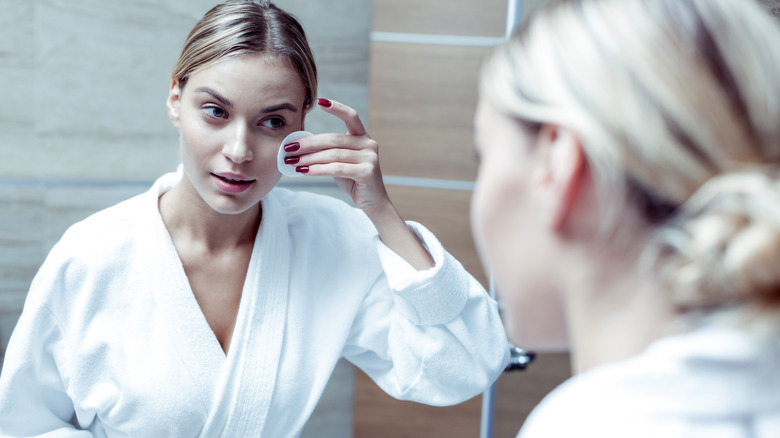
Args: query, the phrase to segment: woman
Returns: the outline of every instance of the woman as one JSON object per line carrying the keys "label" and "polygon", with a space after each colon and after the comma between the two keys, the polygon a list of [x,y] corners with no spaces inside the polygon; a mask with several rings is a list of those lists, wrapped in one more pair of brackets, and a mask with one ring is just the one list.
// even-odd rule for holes
{"label": "woman", "polygon": [[[301,24],[267,1],[230,0],[211,9],[190,33],[175,69],[167,103],[170,120],[180,130],[181,171],[163,176],[145,193],[101,212],[70,228],[52,251],[33,282],[21,319],[10,341],[0,384],[0,435],[5,436],[282,437],[297,436],[315,406],[337,361],[343,356],[359,367],[392,396],[436,405],[457,403],[479,394],[497,378],[507,360],[508,350],[495,303],[422,225],[402,221],[386,194],[377,160],[377,146],[367,134],[355,111],[339,102],[316,98],[316,70]],[[320,134],[282,145],[299,172],[334,177],[358,208],[327,197],[273,188],[280,179],[276,155],[286,135],[303,129],[305,115],[315,104],[345,122],[348,135]]]}
{"label": "woman", "polygon": [[504,307],[505,328],[512,343],[539,350],[570,348],[574,377],[550,394],[531,415],[519,435],[526,437],[604,436],[613,437],[780,437],[780,353],[777,342],[780,317],[780,35],[777,24],[750,0],[569,0],[550,4],[493,54],[484,66],[476,125],[480,172],[472,206],[473,227],[483,263],[491,268]]}

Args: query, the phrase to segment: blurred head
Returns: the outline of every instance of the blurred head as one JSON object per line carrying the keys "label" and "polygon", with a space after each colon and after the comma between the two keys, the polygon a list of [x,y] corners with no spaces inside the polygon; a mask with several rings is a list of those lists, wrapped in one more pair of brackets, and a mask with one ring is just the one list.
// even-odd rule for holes
{"label": "blurred head", "polygon": [[[587,239],[591,246],[578,246],[611,255],[614,261],[623,253],[639,270],[638,261],[646,248],[654,248],[656,268],[677,310],[719,309],[745,302],[777,310],[780,287],[780,229],[775,212],[780,201],[774,172],[763,169],[780,161],[780,34],[777,23],[756,5],[744,0],[563,0],[540,11],[506,43],[495,50],[483,67],[477,122],[477,143],[482,162],[472,208],[474,233],[483,262],[491,269],[504,305],[509,337],[548,345],[565,341],[563,278],[568,268],[563,264],[575,248],[570,242]],[[533,322],[536,339],[522,338],[519,320]],[[593,257],[593,264],[610,259]]]}

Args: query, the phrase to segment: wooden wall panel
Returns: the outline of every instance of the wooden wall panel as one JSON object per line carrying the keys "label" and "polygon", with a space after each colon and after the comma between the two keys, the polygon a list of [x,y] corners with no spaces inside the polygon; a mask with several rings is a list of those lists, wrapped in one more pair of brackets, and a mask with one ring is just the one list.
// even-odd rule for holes
{"label": "wooden wall panel", "polygon": [[481,398],[479,396],[458,405],[446,407],[434,407],[407,401],[396,400],[387,395],[362,372],[358,370],[355,376],[355,398],[353,438],[438,438],[479,437]]}
{"label": "wooden wall panel", "polygon": [[494,410],[494,438],[514,438],[530,412],[550,392],[570,376],[569,353],[548,353],[538,355],[534,362],[524,371],[505,372],[496,383]]}
{"label": "wooden wall panel", "polygon": [[478,97],[477,82],[481,62],[491,49],[484,47],[438,46],[418,44],[406,44],[376,42],[372,44],[369,122],[372,137],[380,143],[380,162],[384,174],[462,180],[475,180],[477,165],[474,159],[473,134],[473,119]]}
{"label": "wooden wall panel", "polygon": [[[356,376],[356,387],[353,438],[479,438],[482,397],[479,396],[458,405],[446,407],[433,407],[391,398],[380,389],[364,373],[357,371]],[[569,359],[567,354],[561,353],[541,354],[525,371],[516,371],[504,373],[496,384],[493,438],[514,438],[528,414],[545,396],[569,376]]]}
{"label": "wooden wall panel", "polygon": [[503,36],[506,24],[507,0],[499,0],[374,0],[374,31],[412,33],[481,36]]}
{"label": "wooden wall panel", "polygon": [[412,187],[388,186],[387,189],[392,201],[403,218],[407,220],[412,220],[422,223],[436,235],[445,247],[455,258],[459,260],[470,273],[486,287],[488,283],[474,246],[470,228],[469,212],[471,191],[416,188]]}

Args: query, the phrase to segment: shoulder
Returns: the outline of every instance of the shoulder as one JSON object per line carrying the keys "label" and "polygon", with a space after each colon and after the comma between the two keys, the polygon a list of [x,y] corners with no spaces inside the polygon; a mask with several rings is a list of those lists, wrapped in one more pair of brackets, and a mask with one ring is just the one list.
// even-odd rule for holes
{"label": "shoulder", "polygon": [[[554,436],[622,436],[606,433],[617,427],[616,423],[623,423],[626,416],[632,417],[632,422],[639,423],[630,406],[625,406],[620,403],[613,403],[614,398],[610,395],[620,383],[586,373],[581,377],[572,377],[548,394],[531,413],[522,428],[518,438],[530,438]],[[635,430],[632,426],[629,430]]]}
{"label": "shoulder", "polygon": [[68,228],[56,246],[67,248],[69,253],[76,255],[87,256],[95,254],[99,252],[104,255],[108,252],[120,251],[134,240],[135,232],[148,219],[150,214],[154,212],[150,207],[151,202],[149,193],[144,193],[93,214]]}
{"label": "shoulder", "polygon": [[83,284],[101,282],[116,273],[114,267],[129,259],[136,250],[137,239],[149,218],[152,201],[148,192],[119,203],[113,206],[93,214],[69,227],[48,254],[32,283],[30,295],[38,295],[44,300],[46,296],[57,292],[71,294]]}

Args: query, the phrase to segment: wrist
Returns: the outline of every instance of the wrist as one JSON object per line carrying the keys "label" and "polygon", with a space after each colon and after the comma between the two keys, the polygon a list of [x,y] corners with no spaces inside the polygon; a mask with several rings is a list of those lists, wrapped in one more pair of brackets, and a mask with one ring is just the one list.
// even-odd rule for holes
{"label": "wrist", "polygon": [[392,228],[397,228],[401,222],[404,226],[407,226],[389,199],[369,208],[364,208],[363,210],[366,215],[371,221],[381,236],[383,231]]}

